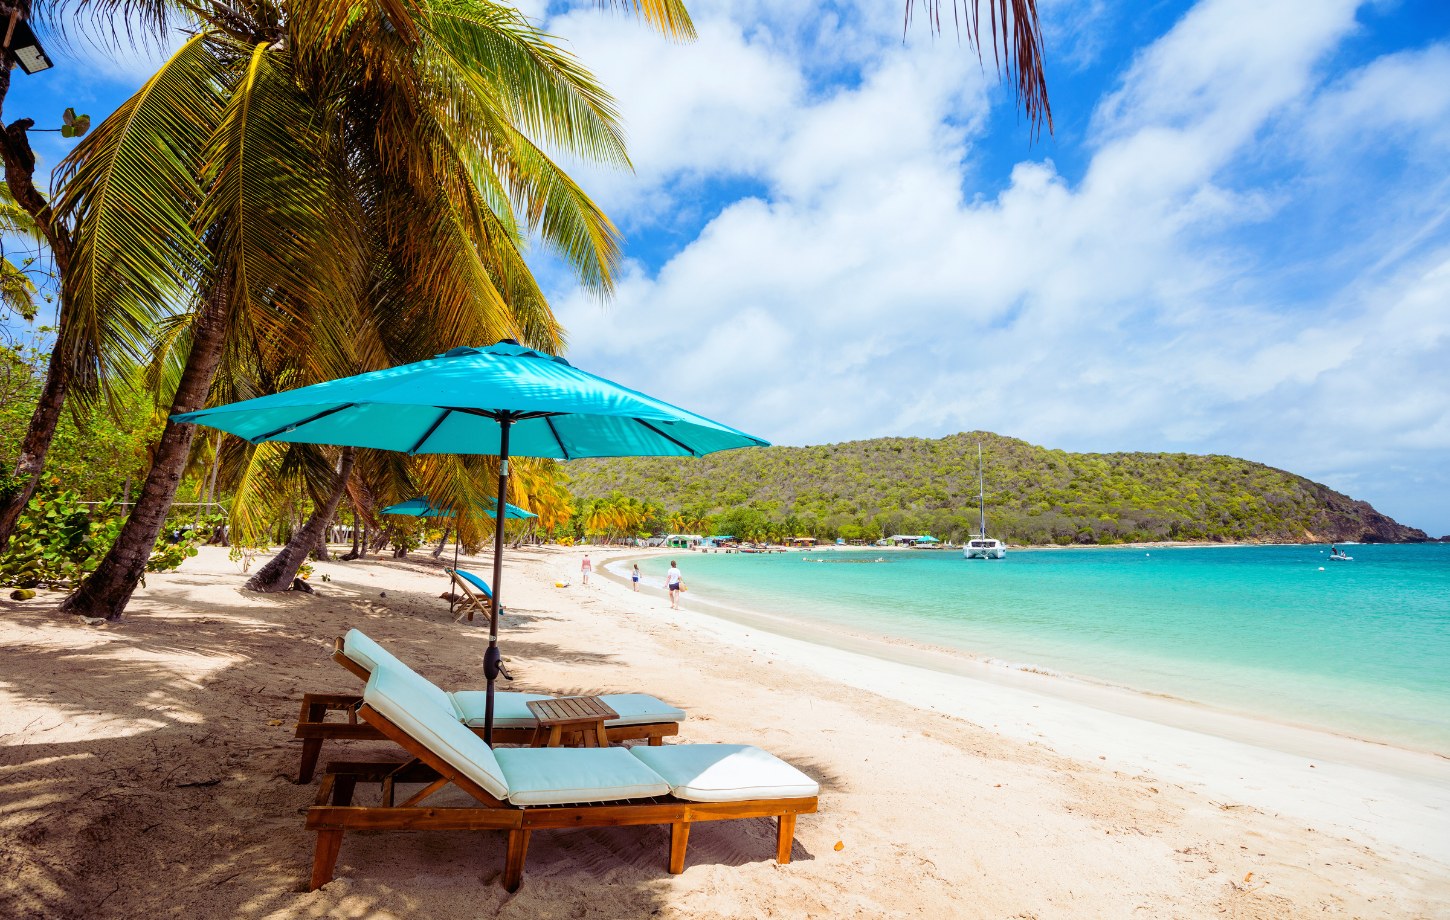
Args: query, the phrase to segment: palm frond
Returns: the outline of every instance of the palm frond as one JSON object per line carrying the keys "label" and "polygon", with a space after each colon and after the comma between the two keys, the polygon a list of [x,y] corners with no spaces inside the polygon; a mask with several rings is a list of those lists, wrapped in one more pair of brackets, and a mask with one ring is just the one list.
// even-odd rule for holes
{"label": "palm frond", "polygon": [[0,258],[0,302],[5,308],[27,320],[33,320],[38,312],[34,297],[38,290],[27,274],[5,258]]}
{"label": "palm frond", "polygon": [[202,173],[209,189],[194,222],[206,232],[214,260],[231,289],[236,334],[282,341],[310,317],[311,311],[323,311],[356,298],[357,252],[347,199],[328,160],[329,143],[322,130],[322,118],[290,79],[288,53],[264,43],[253,46],[209,147]]}
{"label": "palm frond", "polygon": [[289,445],[273,442],[252,445],[238,439],[233,439],[235,452],[231,454],[231,462],[224,464],[219,479],[230,487],[232,494],[230,521],[234,541],[243,545],[258,543],[270,529],[278,497],[295,484],[286,482],[283,470],[283,461]]}
{"label": "palm frond", "polygon": [[197,181],[202,153],[223,110],[219,97],[221,68],[205,33],[188,40],[161,69],[74,149],[57,170],[56,211],[74,224],[76,245],[64,283],[70,335],[56,346],[71,351],[73,366],[96,366],[128,358],[141,359],[148,349],[155,321],[177,308],[206,264],[205,249],[189,222],[203,195]]}
{"label": "palm frond", "polygon": [[0,183],[0,233],[23,237],[35,243],[42,244],[46,243],[46,237],[32,215],[16,202],[7,183]]}
{"label": "palm frond", "polygon": [[[988,8],[988,31],[993,47],[994,61],[999,75],[1011,81],[1015,97],[1035,136],[1045,124],[1050,135],[1053,126],[1044,62],[1044,45],[1036,0],[986,0]],[[950,0],[953,25],[959,35],[964,34],[981,58],[982,41],[981,0]],[[909,28],[915,7],[922,7],[932,33],[943,32],[942,13],[943,0],[905,0],[904,24]]]}
{"label": "palm frond", "polygon": [[174,28],[186,23],[195,22],[198,6],[190,0],[50,0],[44,3],[35,3],[31,8],[32,19],[40,25],[48,43],[55,39],[62,48],[73,44],[72,38],[77,36],[104,49],[162,48]]}
{"label": "palm frond", "polygon": [[463,0],[440,0],[434,5],[427,30],[436,43],[428,48],[446,56],[450,72],[470,76],[476,104],[493,100],[505,107],[515,125],[530,136],[547,145],[598,161],[625,167],[630,165],[614,100],[574,56],[553,43],[512,8]]}
{"label": "palm frond", "polygon": [[606,294],[613,290],[613,270],[620,257],[621,243],[620,233],[604,212],[574,181],[570,176],[526,137],[502,126],[500,141],[490,149],[494,167],[510,190],[514,205],[522,214],[528,227],[553,249],[573,268],[580,283],[597,294]]}
{"label": "palm frond", "polygon": [[595,0],[597,6],[623,7],[633,9],[637,15],[663,34],[675,40],[683,41],[694,40],[696,34],[688,13],[682,0]]}

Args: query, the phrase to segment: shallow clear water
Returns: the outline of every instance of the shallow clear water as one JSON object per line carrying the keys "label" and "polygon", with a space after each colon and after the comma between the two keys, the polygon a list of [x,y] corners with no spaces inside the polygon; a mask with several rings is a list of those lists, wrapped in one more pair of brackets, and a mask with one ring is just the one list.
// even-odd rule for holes
{"label": "shallow clear water", "polygon": [[[956,550],[893,552],[859,550],[761,555],[680,553],[678,559],[691,596],[861,631],[907,638],[1019,664],[1365,738],[1450,754],[1450,544],[1348,546],[1354,562],[1329,562],[1327,547],[1314,546],[1011,551],[1004,561],[963,560]],[[669,561],[651,558],[640,566],[651,581],[661,580]]]}

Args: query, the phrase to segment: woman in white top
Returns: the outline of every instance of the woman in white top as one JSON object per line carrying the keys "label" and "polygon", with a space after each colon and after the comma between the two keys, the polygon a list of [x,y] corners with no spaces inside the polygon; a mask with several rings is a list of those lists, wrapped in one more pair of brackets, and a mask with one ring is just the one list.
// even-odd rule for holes
{"label": "woman in white top", "polygon": [[672,559],[667,575],[666,580],[672,609],[678,609],[678,599],[681,586],[681,574],[677,566],[676,562]]}

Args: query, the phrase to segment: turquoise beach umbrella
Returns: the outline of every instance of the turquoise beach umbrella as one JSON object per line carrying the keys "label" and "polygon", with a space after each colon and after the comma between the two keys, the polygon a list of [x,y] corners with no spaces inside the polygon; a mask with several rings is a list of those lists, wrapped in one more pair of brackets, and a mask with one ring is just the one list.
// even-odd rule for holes
{"label": "turquoise beach umbrella", "polygon": [[480,454],[500,456],[493,567],[494,613],[490,618],[490,639],[483,663],[487,684],[484,739],[491,744],[494,684],[503,667],[497,640],[504,532],[500,508],[507,494],[508,458],[512,455],[564,459],[623,456],[697,456],[737,447],[768,446],[768,442],[576,368],[565,360],[504,340],[492,346],[455,348],[435,358],[172,417],[175,421],[208,425],[257,443],[276,441],[363,447],[417,454]]}
{"label": "turquoise beach umbrella", "polygon": [[457,348],[432,359],[176,416],[177,421],[198,423],[232,433],[251,442],[280,441],[375,448],[415,454],[463,454],[510,455],[564,459],[622,456],[698,456],[736,447],[763,446],[768,442],[573,367],[568,361],[505,341],[487,348]]}

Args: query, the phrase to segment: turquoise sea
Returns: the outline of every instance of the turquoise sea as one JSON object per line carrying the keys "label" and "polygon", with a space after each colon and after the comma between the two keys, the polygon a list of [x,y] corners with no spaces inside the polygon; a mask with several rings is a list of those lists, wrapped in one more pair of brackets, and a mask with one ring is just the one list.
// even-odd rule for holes
{"label": "turquoise sea", "polygon": [[[899,637],[1000,661],[1191,701],[1234,712],[1450,755],[1450,544],[1347,546],[1353,562],[1330,562],[1327,548],[1315,545],[1189,548],[1108,548],[1014,551],[1001,561],[962,560],[959,550],[921,551],[835,550],[762,555],[678,553],[689,597],[863,633]],[[661,583],[668,560],[654,557],[641,563],[648,580]]]}

